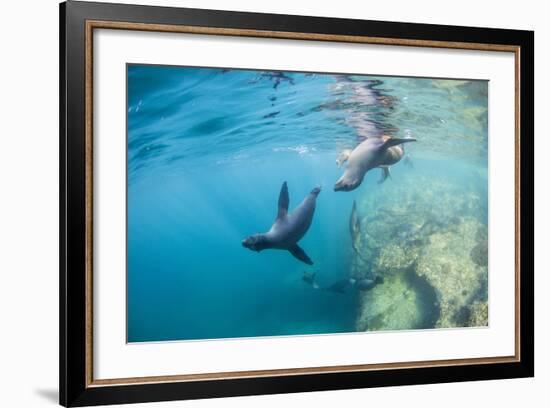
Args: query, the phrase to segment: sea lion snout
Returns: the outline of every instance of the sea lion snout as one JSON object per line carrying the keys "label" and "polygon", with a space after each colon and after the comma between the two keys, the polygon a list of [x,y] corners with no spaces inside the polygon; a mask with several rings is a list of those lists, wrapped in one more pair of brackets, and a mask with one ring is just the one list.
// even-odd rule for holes
{"label": "sea lion snout", "polygon": [[334,191],[351,191],[355,189],[359,185],[359,181],[349,181],[343,178],[342,178],[336,182],[334,186]]}
{"label": "sea lion snout", "polygon": [[321,191],[321,187],[319,186],[317,187],[315,187],[311,192],[311,194],[318,195]]}
{"label": "sea lion snout", "polygon": [[251,250],[259,252],[263,249],[262,244],[263,241],[259,235],[253,235],[248,237],[241,241],[242,246]]}

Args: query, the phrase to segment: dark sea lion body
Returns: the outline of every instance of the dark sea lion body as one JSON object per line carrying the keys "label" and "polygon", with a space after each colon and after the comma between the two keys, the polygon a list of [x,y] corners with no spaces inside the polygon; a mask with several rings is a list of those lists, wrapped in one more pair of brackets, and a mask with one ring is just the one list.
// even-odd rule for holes
{"label": "dark sea lion body", "polygon": [[360,256],[361,232],[361,224],[360,219],[357,213],[356,203],[354,199],[352,210],[349,221],[349,227],[353,250]]}
{"label": "dark sea lion body", "polygon": [[349,279],[343,279],[336,282],[325,288],[324,289],[324,290],[335,293],[341,294],[345,294],[350,287],[351,283]]}
{"label": "dark sea lion body", "polygon": [[289,199],[287,183],[284,181],[279,197],[278,212],[277,217],[270,230],[265,233],[253,235],[248,237],[242,241],[242,246],[258,252],[265,249],[280,249],[287,250],[298,259],[307,264],[312,265],[313,263],[307,254],[296,244],[301,240],[308,230],[312,222],[316,205],[316,199],[321,190],[319,187],[314,188],[305,198],[299,206],[295,208],[292,213],[288,214]]}
{"label": "dark sea lion body", "polygon": [[384,279],[380,277],[375,277],[371,278],[354,279],[354,278],[340,280],[325,288],[324,290],[336,293],[343,294],[347,293],[349,288],[354,288],[360,291],[368,291],[374,288],[376,285],[384,283]]}
{"label": "dark sea lion body", "polygon": [[384,283],[384,279],[380,277],[377,277],[373,278],[365,278],[356,280],[354,279],[351,280],[352,285],[358,290],[363,291],[367,291],[373,289],[376,285]]}

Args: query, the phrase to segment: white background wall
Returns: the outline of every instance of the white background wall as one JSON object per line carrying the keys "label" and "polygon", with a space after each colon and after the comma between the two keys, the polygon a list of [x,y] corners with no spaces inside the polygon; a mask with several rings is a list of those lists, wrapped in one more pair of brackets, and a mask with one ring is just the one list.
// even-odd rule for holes
{"label": "white background wall", "polygon": [[[0,3],[2,20],[0,24],[0,382],[0,407],[44,407],[56,405],[58,374],[58,143],[58,0],[27,0]],[[149,407],[278,407],[358,405],[363,406],[451,407],[479,406],[520,407],[548,407],[548,388],[550,384],[550,331],[547,314],[550,310],[550,280],[546,255],[548,242],[545,232],[550,226],[548,214],[544,210],[549,207],[548,178],[550,161],[545,154],[550,148],[546,123],[548,103],[550,60],[550,29],[545,2],[532,0],[514,1],[478,1],[464,0],[452,2],[411,0],[375,1],[340,0],[336,1],[279,0],[267,2],[248,0],[163,0],[149,0],[142,3],[220,9],[415,22],[527,29],[536,31],[536,113],[536,184],[537,191],[536,262],[536,378],[532,379],[402,387],[391,388],[193,401],[143,405]]]}

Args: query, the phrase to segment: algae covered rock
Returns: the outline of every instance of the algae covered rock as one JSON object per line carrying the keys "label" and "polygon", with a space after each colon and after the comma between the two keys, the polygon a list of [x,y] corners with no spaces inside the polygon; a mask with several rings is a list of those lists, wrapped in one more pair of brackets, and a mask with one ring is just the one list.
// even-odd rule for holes
{"label": "algae covered rock", "polygon": [[393,270],[399,270],[409,268],[417,259],[420,251],[418,246],[403,244],[397,244],[393,243],[386,246],[381,249],[378,257],[374,266],[375,271],[383,275],[382,271]]}
{"label": "algae covered rock", "polygon": [[438,316],[436,304],[437,300],[435,293],[424,283],[424,290],[418,290],[422,285],[412,271],[408,270],[385,278],[384,283],[378,285],[360,298],[359,312],[356,323],[357,330],[362,331],[396,330],[429,328],[433,326]]}
{"label": "algae covered rock", "polygon": [[[454,181],[442,177],[434,172],[431,176],[406,174],[399,179],[370,190],[358,203],[359,212],[362,216],[362,239],[361,254],[352,261],[351,275],[357,277],[369,275],[384,277],[384,283],[365,293],[360,293],[356,327],[361,331],[486,326],[488,322],[487,284],[488,280],[488,255],[486,185],[478,179],[484,175],[477,172],[460,168],[461,178]],[[465,183],[471,177],[477,183]]]}
{"label": "algae covered rock", "polygon": [[487,301],[478,300],[473,303],[469,309],[469,318],[467,326],[472,327],[483,327],[488,326],[488,305]]}
{"label": "algae covered rock", "polygon": [[468,218],[445,230],[432,234],[424,247],[416,267],[416,273],[420,276],[425,277],[428,282],[437,292],[440,310],[440,319],[436,322],[436,327],[463,327],[468,325],[470,313],[469,307],[473,302],[473,297],[477,296],[487,279],[487,268],[476,263],[470,256],[472,249],[478,245],[477,232],[480,227],[480,222],[472,218]]}
{"label": "algae covered rock", "polygon": [[486,228],[479,228],[477,234],[477,244],[471,249],[470,256],[475,263],[480,266],[487,266],[488,262],[488,239],[487,232]]}

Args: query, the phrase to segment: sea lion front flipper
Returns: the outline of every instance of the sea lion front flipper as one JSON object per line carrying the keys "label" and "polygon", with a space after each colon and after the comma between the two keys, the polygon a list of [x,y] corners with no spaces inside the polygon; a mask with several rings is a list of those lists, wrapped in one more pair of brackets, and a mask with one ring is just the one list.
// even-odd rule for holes
{"label": "sea lion front flipper", "polygon": [[348,159],[351,153],[351,151],[350,149],[346,149],[342,151],[341,151],[337,157],[336,162],[338,168],[340,168]]}
{"label": "sea lion front flipper", "polygon": [[309,265],[313,265],[313,262],[305,252],[305,251],[296,244],[295,244],[290,248],[288,249],[291,254],[299,260]]}
{"label": "sea lion front flipper", "polygon": [[387,148],[405,143],[418,141],[416,139],[412,138],[388,138],[384,143],[382,146],[383,149],[387,149]]}
{"label": "sea lion front flipper", "polygon": [[289,195],[288,191],[287,182],[285,181],[282,186],[281,189],[278,202],[278,210],[277,219],[286,216],[287,212],[288,212],[289,202]]}
{"label": "sea lion front flipper", "polygon": [[382,171],[381,177],[377,184],[379,184],[383,183],[387,178],[391,178],[391,175],[389,166],[381,166],[380,168]]}

